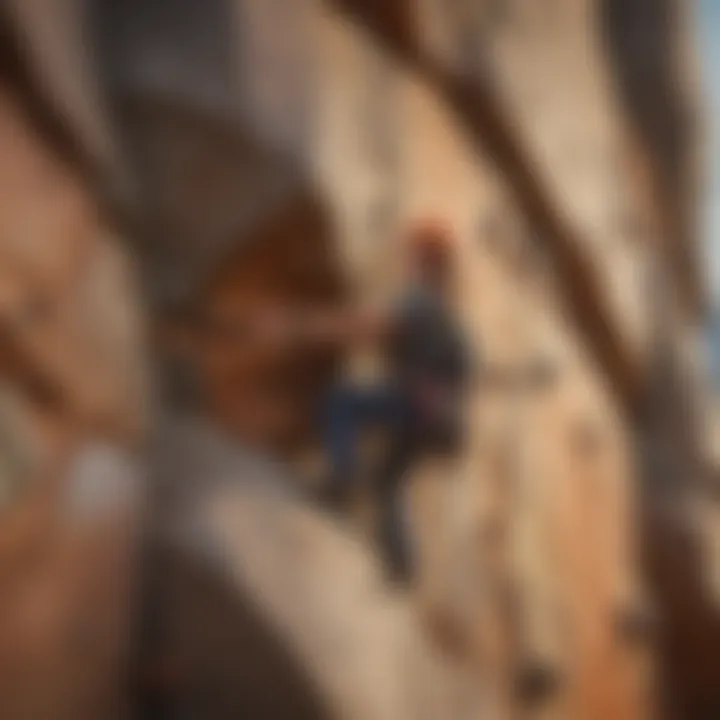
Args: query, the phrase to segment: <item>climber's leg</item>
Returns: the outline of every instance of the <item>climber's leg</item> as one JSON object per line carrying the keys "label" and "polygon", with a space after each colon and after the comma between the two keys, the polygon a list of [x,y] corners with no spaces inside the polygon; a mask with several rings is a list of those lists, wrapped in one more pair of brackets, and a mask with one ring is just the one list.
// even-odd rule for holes
{"label": "climber's leg", "polygon": [[378,478],[379,520],[379,540],[387,572],[391,581],[404,584],[411,581],[414,569],[413,564],[412,539],[409,523],[405,493],[410,470],[419,453],[419,444],[412,429],[412,419],[408,416],[395,431],[390,439],[386,461]]}
{"label": "climber's leg", "polygon": [[358,472],[357,446],[361,432],[371,427],[393,426],[403,409],[399,392],[389,385],[360,385],[342,384],[332,390],[327,400],[324,416],[324,442],[331,468],[328,489],[329,500],[336,502],[342,502],[357,479]]}

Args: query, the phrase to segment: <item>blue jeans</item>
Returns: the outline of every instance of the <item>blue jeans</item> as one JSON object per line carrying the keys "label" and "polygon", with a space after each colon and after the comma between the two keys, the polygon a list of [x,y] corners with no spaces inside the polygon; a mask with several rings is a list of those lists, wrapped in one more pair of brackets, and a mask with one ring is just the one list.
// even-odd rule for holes
{"label": "blue jeans", "polygon": [[358,445],[362,433],[371,429],[381,429],[387,433],[387,451],[375,473],[372,485],[380,505],[379,538],[390,573],[397,579],[407,579],[410,573],[410,545],[405,521],[403,497],[404,481],[408,471],[419,453],[416,413],[409,395],[397,384],[388,383],[373,385],[339,385],[330,392],[325,409],[324,426],[324,440],[331,464],[330,493],[333,500],[341,501],[359,477]]}

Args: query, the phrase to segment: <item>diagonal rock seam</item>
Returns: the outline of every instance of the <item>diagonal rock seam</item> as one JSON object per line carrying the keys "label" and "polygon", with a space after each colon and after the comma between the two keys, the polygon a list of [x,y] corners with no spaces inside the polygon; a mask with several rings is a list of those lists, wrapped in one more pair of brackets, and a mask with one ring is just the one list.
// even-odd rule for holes
{"label": "diagonal rock seam", "polygon": [[330,6],[360,22],[387,49],[414,71],[456,114],[480,149],[495,160],[522,210],[547,244],[551,262],[561,278],[560,286],[567,299],[566,305],[584,342],[599,358],[621,406],[630,418],[636,415],[643,396],[642,368],[626,349],[600,285],[592,261],[583,250],[584,244],[567,220],[539,177],[531,158],[490,82],[477,74],[472,77],[463,77],[446,68],[423,47],[413,28],[413,6],[406,0],[390,3],[390,9],[375,0],[325,0]]}

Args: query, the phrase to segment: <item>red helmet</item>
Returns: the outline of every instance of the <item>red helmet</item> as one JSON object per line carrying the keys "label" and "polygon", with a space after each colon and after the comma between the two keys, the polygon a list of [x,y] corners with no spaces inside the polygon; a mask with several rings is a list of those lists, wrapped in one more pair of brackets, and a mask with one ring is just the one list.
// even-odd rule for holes
{"label": "red helmet", "polygon": [[450,227],[439,220],[428,219],[414,223],[407,233],[408,244],[412,252],[431,262],[446,263],[450,260],[455,250],[454,236]]}

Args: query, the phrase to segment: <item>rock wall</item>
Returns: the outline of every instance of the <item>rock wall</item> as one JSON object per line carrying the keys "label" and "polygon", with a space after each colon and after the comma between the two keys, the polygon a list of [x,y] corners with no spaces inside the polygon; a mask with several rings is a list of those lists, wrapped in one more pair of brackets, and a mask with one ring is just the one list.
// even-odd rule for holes
{"label": "rock wall", "polygon": [[[439,216],[456,232],[461,270],[456,299],[463,321],[490,365],[511,366],[548,358],[558,372],[553,384],[524,391],[483,385],[468,401],[469,441],[459,459],[418,469],[410,497],[422,563],[420,588],[408,598],[390,600],[372,579],[372,599],[360,604],[369,549],[346,546],[347,536],[285,498],[266,505],[241,485],[203,491],[192,513],[176,518],[176,529],[189,543],[189,561],[171,542],[180,582],[189,586],[185,613],[197,612],[193,563],[203,543],[193,535],[198,524],[222,546],[219,601],[226,609],[236,583],[251,585],[250,597],[295,654],[289,670],[275,655],[266,672],[281,672],[317,713],[321,712],[306,685],[308,672],[336,717],[500,717],[637,718],[653,715],[647,647],[630,643],[622,622],[642,605],[643,585],[638,568],[636,499],[638,432],[632,412],[653,362],[656,320],[647,285],[662,251],[656,237],[672,226],[658,220],[657,167],[647,162],[621,91],[635,61],[599,29],[606,2],[562,0],[543,13],[532,2],[400,3],[392,11],[382,3],[241,0],[211,3],[201,17],[191,2],[172,14],[164,3],[103,3],[98,21],[101,77],[139,195],[137,246],[146,269],[143,300],[197,298],[202,288],[220,312],[243,302],[253,279],[263,297],[292,286],[293,242],[302,234],[330,286],[345,277],[358,302],[383,302],[392,295],[402,276],[401,230],[418,217]],[[47,199],[32,182],[17,197],[9,176],[2,187],[10,209],[6,239],[32,220],[38,238],[59,238],[57,264],[46,272],[82,310],[100,310],[78,300],[83,264],[74,262],[78,239],[89,234],[94,255],[106,225],[81,181],[41,181],[57,170],[28,151],[42,190],[64,188],[67,196]],[[90,364],[51,351],[53,369],[79,416],[92,427],[115,428],[136,395],[141,345],[119,341]],[[247,441],[245,427],[228,407],[242,408],[250,387],[215,364],[207,347],[205,367],[215,420]],[[54,348],[104,323],[68,311],[73,319],[56,331]],[[398,665],[407,655],[406,639],[420,658],[404,685]],[[197,663],[212,653],[201,637],[184,637]],[[353,659],[349,673],[330,646],[335,632]],[[230,660],[207,683],[225,681],[244,671]],[[556,692],[532,692],[538,672],[558,683]],[[227,653],[234,656],[246,624],[240,622]],[[89,132],[83,119],[69,114],[81,137]],[[66,102],[77,89],[52,83]],[[283,262],[269,263],[265,248],[276,248]],[[287,541],[275,546],[265,520]],[[7,149],[13,153],[37,146],[38,139]],[[242,697],[230,692],[228,708],[242,707]],[[286,296],[297,302],[310,296],[300,289]],[[23,137],[11,106],[6,119]],[[335,568],[341,574],[336,587],[325,580]],[[84,350],[83,338],[67,347]]]}
{"label": "rock wall", "polygon": [[131,269],[79,174],[40,132],[30,117],[19,87],[7,74],[0,83],[0,143],[4,161],[0,170],[0,321],[2,328],[1,440],[3,449],[0,555],[2,626],[0,630],[0,660],[2,679],[0,713],[5,717],[88,718],[121,716],[129,636],[129,611],[132,603],[135,536],[143,489],[129,449],[147,425],[143,350]]}

